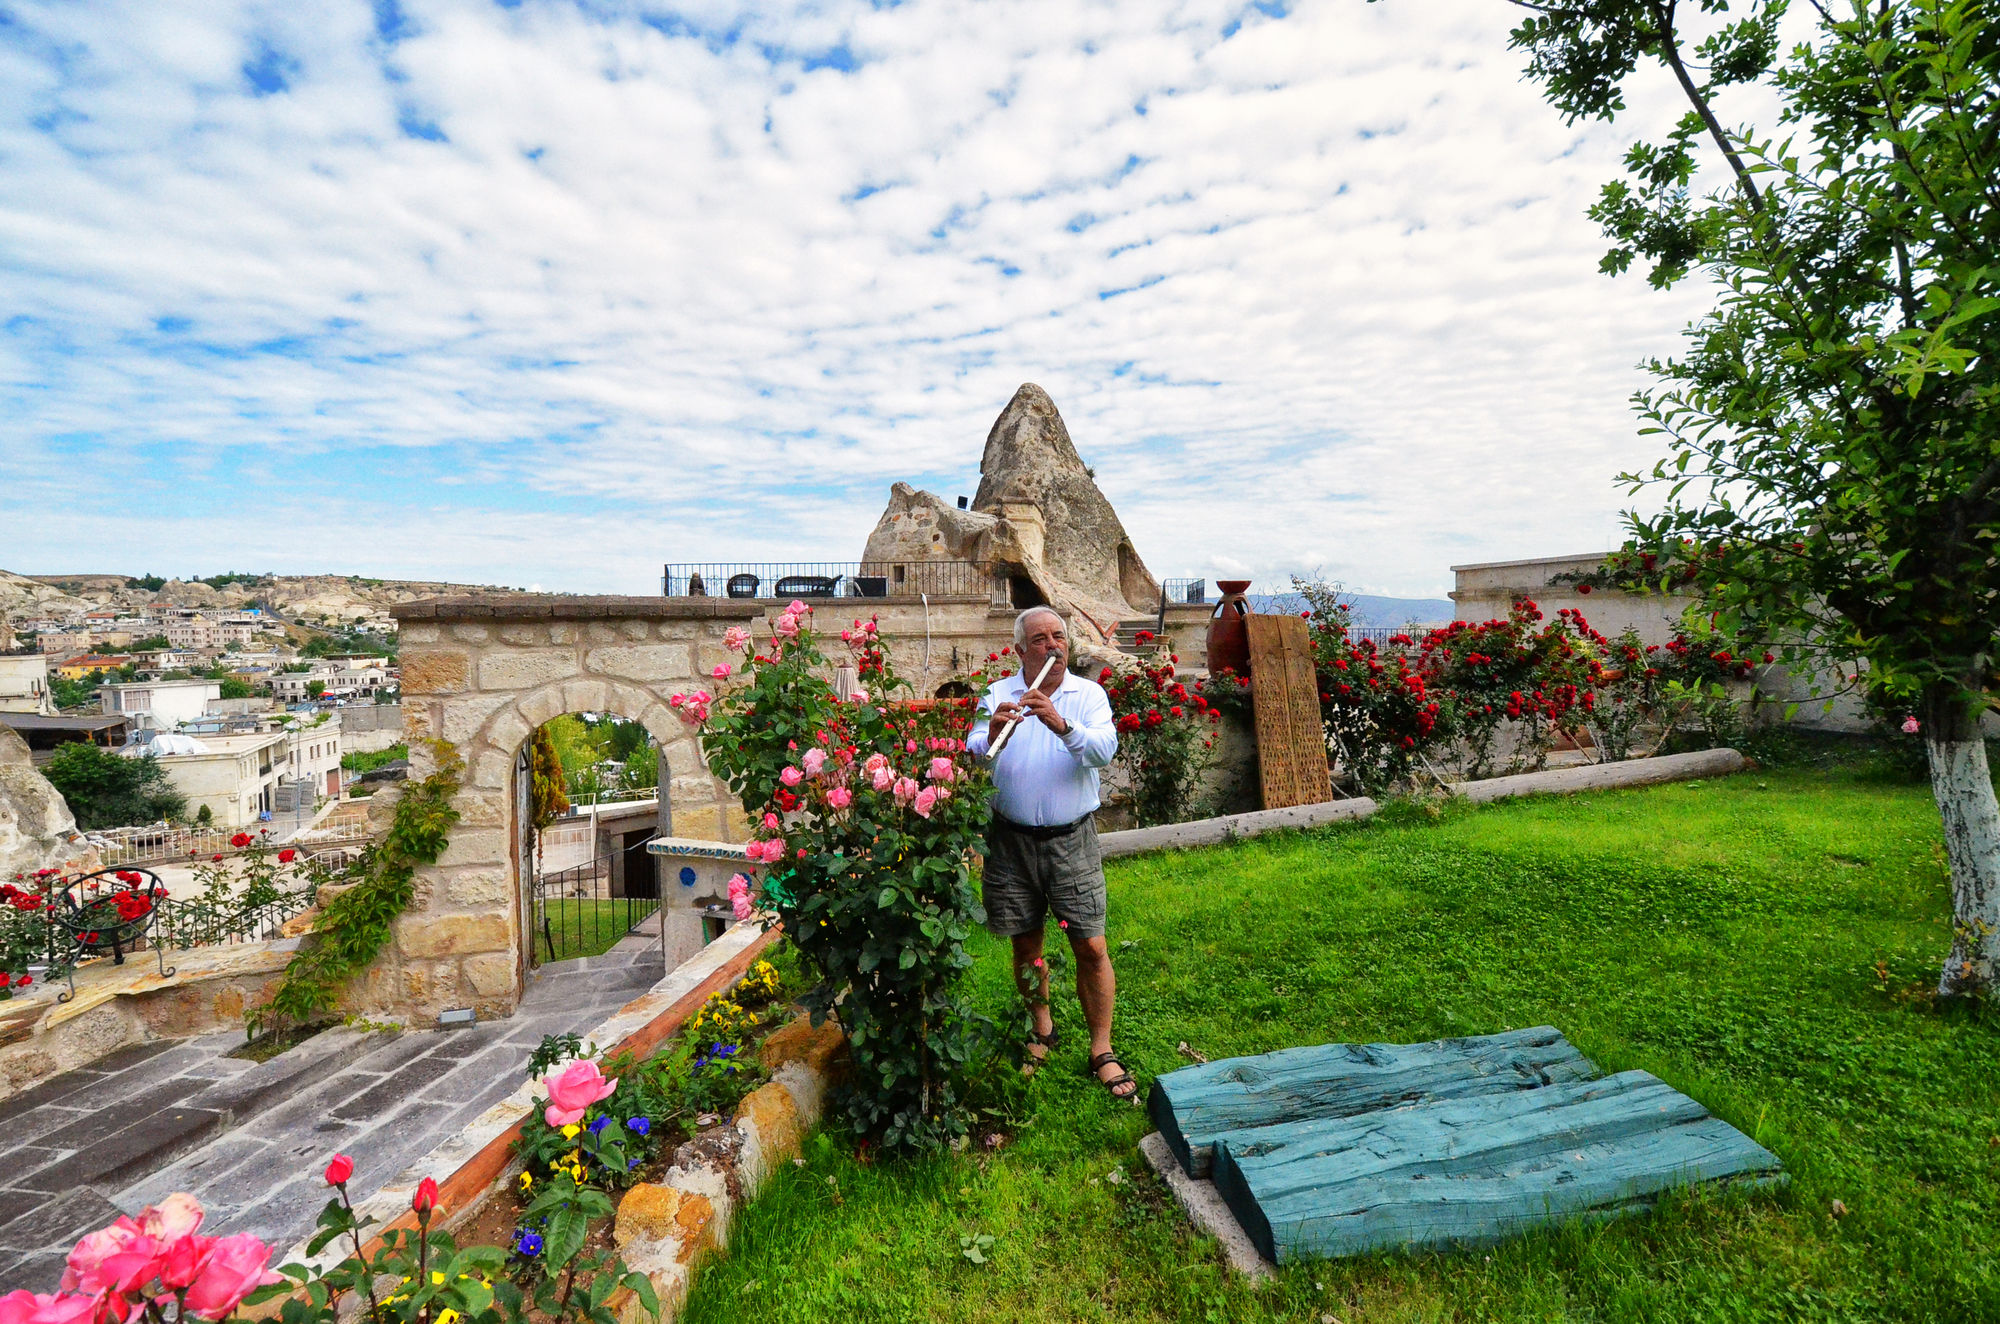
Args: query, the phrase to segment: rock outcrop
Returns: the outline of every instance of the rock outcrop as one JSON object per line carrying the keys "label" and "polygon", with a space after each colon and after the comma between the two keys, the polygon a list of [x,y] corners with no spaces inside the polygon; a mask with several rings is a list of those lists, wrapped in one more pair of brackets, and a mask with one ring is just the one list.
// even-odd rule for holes
{"label": "rock outcrop", "polygon": [[34,768],[28,747],[13,730],[0,725],[0,881],[11,880],[14,875],[60,864],[76,852],[70,841],[77,829],[71,811],[56,788]]}
{"label": "rock outcrop", "polygon": [[1069,616],[1078,644],[1110,640],[1122,619],[1151,614],[1157,606],[1161,586],[1145,567],[1117,515],[1077,453],[1054,401],[1038,385],[1022,384],[990,429],[981,462],[981,481],[970,511],[958,510],[937,495],[899,483],[863,554],[866,561],[968,560],[987,566],[996,577],[1016,581],[1012,601],[1046,600]]}

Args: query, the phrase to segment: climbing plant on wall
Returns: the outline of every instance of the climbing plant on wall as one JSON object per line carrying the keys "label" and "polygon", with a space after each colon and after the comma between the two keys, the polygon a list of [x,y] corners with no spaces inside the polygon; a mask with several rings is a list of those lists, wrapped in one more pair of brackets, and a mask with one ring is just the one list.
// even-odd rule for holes
{"label": "climbing plant on wall", "polygon": [[450,741],[431,740],[437,768],[429,777],[408,784],[396,806],[389,832],[367,850],[340,881],[352,884],[327,902],[308,937],[288,964],[272,999],[245,1014],[250,1034],[309,1023],[333,1011],[345,982],[371,965],[391,937],[393,923],[413,899],[417,867],[437,862],[460,815],[452,805],[464,770],[463,761]]}

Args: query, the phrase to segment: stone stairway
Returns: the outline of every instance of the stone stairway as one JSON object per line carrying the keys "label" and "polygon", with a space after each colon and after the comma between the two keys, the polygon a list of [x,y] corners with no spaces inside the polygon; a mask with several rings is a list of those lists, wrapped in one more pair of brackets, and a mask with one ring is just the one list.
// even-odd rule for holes
{"label": "stone stairway", "polygon": [[206,1234],[254,1233],[283,1252],[307,1234],[329,1195],[321,1173],[332,1153],[349,1153],[357,1163],[349,1194],[358,1203],[519,1086],[528,1055],[547,1033],[586,1032],[664,976],[657,941],[635,937],[602,956],[550,964],[537,970],[514,1017],[447,1030],[373,1031],[336,1027],[263,1064],[225,1056],[243,1042],[235,1032],[133,1046],[0,1102],[0,1290],[53,1291],[67,1251],[78,1237],[179,1190],[194,1193],[208,1211]]}
{"label": "stone stairway", "polygon": [[1114,642],[1120,651],[1134,654],[1149,653],[1153,647],[1150,642],[1142,644],[1137,637],[1142,632],[1157,633],[1157,617],[1148,617],[1120,621],[1115,633]]}

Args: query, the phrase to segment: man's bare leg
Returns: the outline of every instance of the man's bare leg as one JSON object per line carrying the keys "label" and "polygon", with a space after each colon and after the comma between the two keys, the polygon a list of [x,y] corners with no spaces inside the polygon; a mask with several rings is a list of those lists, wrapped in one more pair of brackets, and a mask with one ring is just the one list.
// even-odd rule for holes
{"label": "man's bare leg", "polygon": [[[1070,940],[1077,967],[1077,989],[1090,1037],[1089,1057],[1094,1058],[1112,1051],[1111,1033],[1115,995],[1115,977],[1105,938],[1101,936]],[[1108,1063],[1098,1070],[1098,1079],[1108,1081],[1117,1075],[1120,1068]],[[1129,1099],[1136,1091],[1136,1084],[1116,1096]]]}
{"label": "man's bare leg", "polygon": [[[1013,936],[1011,940],[1016,984],[1029,1007],[1034,1034],[1046,1036],[1054,1030],[1049,997],[1048,971],[1044,959],[1044,930],[1037,929],[1031,933]],[[1045,1044],[1029,1043],[1028,1050],[1030,1057],[1036,1061],[1044,1060],[1049,1050]]]}

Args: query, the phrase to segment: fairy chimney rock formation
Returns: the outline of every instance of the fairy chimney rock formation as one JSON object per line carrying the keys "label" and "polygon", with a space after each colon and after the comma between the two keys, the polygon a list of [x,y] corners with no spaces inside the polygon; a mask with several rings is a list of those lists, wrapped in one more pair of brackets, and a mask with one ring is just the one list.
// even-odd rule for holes
{"label": "fairy chimney rock formation", "polygon": [[990,429],[980,464],[981,480],[970,511],[961,511],[934,494],[899,483],[863,554],[868,562],[889,562],[928,559],[970,560],[988,566],[996,578],[1014,583],[1017,606],[1039,597],[1071,617],[1073,632],[1102,640],[1112,637],[1121,619],[1153,613],[1161,588],[1146,568],[1116,514],[1078,455],[1054,402],[1037,384],[1022,384]]}
{"label": "fairy chimney rock formation", "polygon": [[77,829],[71,811],[58,790],[34,768],[28,747],[12,729],[0,725],[0,881],[59,863],[75,852],[69,841]]}

